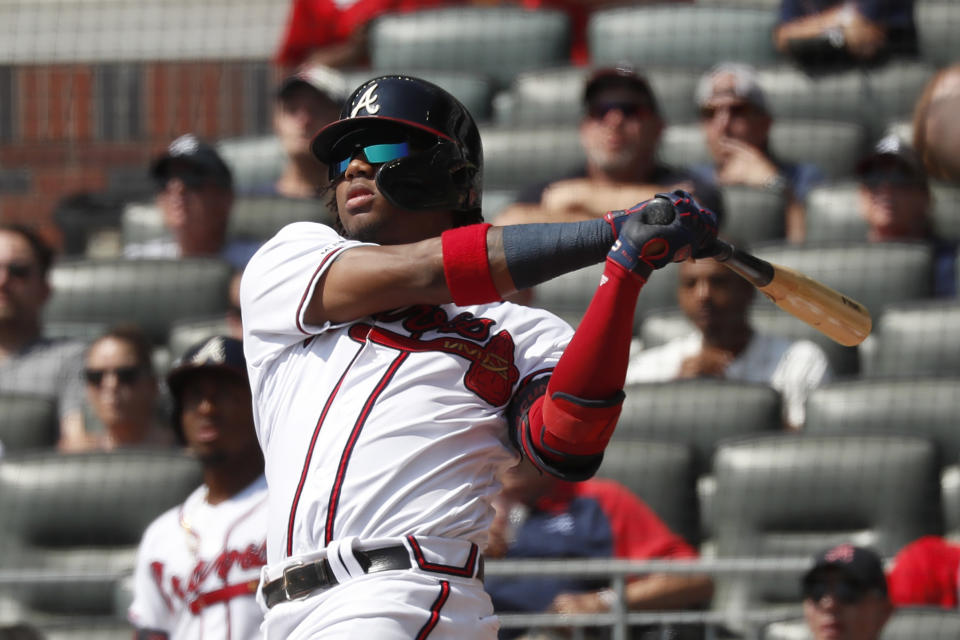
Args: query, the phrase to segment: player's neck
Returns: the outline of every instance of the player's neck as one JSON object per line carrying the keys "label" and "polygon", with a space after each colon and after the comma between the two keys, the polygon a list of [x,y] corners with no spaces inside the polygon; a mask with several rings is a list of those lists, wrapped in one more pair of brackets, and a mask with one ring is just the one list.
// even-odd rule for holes
{"label": "player's neck", "polygon": [[215,505],[228,500],[245,489],[261,475],[264,467],[262,457],[258,452],[241,458],[232,459],[221,464],[204,467],[204,483],[207,487],[208,491],[206,499],[208,503]]}

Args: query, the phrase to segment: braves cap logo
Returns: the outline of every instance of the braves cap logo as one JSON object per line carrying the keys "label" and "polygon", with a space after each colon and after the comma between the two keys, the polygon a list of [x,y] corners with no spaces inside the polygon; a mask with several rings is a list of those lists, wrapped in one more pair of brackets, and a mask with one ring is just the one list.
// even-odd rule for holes
{"label": "braves cap logo", "polygon": [[193,134],[185,134],[174,140],[169,146],[168,153],[171,157],[188,156],[195,154],[199,149],[199,141]]}
{"label": "braves cap logo", "polygon": [[378,83],[373,83],[363,92],[353,107],[350,114],[351,118],[356,117],[358,113],[361,109],[365,109],[367,113],[372,115],[377,113],[381,109],[377,102],[379,96],[373,92],[378,88]]}
{"label": "braves cap logo", "polygon": [[854,556],[854,547],[849,544],[844,544],[833,548],[825,554],[825,560],[829,562],[839,562],[848,563],[852,561]]}
{"label": "braves cap logo", "polygon": [[225,362],[226,358],[226,351],[224,341],[218,337],[216,337],[203,346],[191,359],[191,363],[197,365],[207,363],[211,363],[220,364]]}

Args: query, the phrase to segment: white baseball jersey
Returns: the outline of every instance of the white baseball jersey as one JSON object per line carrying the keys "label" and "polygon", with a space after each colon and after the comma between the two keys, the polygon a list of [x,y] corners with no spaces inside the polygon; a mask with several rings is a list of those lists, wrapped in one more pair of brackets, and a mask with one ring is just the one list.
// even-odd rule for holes
{"label": "white baseball jersey", "polygon": [[326,225],[303,222],[287,226],[261,248],[245,270],[241,287],[245,350],[254,403],[254,416],[265,457],[270,496],[268,556],[271,567],[287,558],[323,549],[333,540],[354,536],[360,540],[418,535],[470,541],[483,549],[494,512],[490,502],[500,487],[494,476],[519,458],[509,442],[505,412],[514,392],[524,383],[551,372],[573,332],[566,323],[546,311],[505,303],[464,307],[453,305],[408,307],[343,324],[308,325],[304,319],[305,307],[318,281],[338,255],[360,243],[343,239]]}
{"label": "white baseball jersey", "polygon": [[261,568],[266,562],[267,495],[265,478],[261,475],[254,483],[230,499],[213,506],[206,501],[207,489],[204,484],[193,492],[184,503],[162,514],[146,530],[140,545],[134,579],[134,598],[127,615],[135,628],[166,632],[172,640],[191,639],[243,640],[262,637],[259,628],[264,614],[254,598]]}

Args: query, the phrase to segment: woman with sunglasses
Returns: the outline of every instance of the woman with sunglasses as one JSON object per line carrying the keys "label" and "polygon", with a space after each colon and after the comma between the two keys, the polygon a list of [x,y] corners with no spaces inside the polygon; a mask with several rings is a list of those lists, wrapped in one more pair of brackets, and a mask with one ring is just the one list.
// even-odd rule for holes
{"label": "woman with sunglasses", "polygon": [[112,449],[135,446],[173,446],[174,440],[171,430],[162,425],[158,419],[158,381],[151,361],[152,347],[140,329],[130,326],[121,326],[109,330],[92,343],[85,354],[83,374],[89,408],[103,428],[103,432],[90,434],[90,448]]}

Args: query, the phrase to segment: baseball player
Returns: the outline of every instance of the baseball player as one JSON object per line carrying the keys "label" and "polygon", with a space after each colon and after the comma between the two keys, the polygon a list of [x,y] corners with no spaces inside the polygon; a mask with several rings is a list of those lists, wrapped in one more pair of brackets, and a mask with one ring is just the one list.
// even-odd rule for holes
{"label": "baseball player", "polygon": [[[498,473],[526,455],[542,472],[577,481],[595,473],[619,413],[634,311],[640,290],[652,271],[691,254],[702,255],[716,234],[716,217],[683,192],[663,195],[681,214],[668,220],[647,203],[589,222],[494,227],[481,223],[482,150],[478,129],[467,110],[447,92],[418,78],[382,75],[355,89],[337,120],[318,132],[311,149],[328,166],[339,217],[338,230],[314,223],[293,223],[265,244],[248,265],[241,284],[244,339],[258,434],[265,455],[270,497],[268,557],[259,594],[267,610],[263,627],[267,638],[493,639],[499,626],[483,586],[482,552],[493,516]],[[603,280],[576,333],[547,311],[501,302],[501,296],[606,258]]]}
{"label": "baseball player", "polygon": [[166,378],[174,401],[174,418],[178,434],[202,463],[204,483],[181,504],[161,515],[147,528],[140,545],[134,579],[134,599],[128,612],[138,640],[214,639],[239,640],[261,637],[262,610],[254,598],[261,568],[266,562],[267,503],[262,455],[256,439],[241,341],[217,335],[190,348]]}

